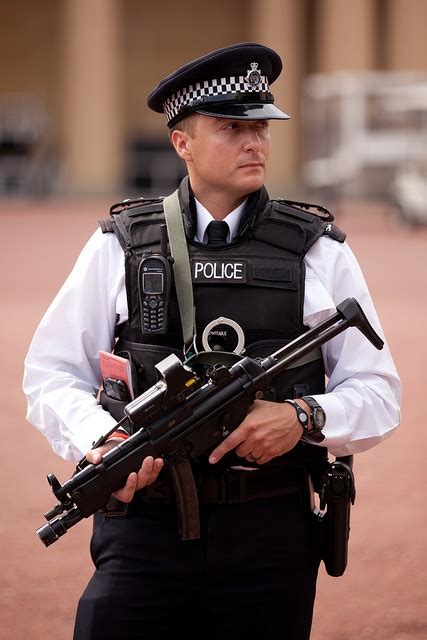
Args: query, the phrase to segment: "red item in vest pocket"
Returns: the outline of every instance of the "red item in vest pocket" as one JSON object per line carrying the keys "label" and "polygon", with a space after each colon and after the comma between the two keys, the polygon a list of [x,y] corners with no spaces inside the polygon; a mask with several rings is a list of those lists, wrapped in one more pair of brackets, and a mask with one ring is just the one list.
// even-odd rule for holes
{"label": "red item in vest pocket", "polygon": [[[104,351],[99,351],[99,358],[100,368],[105,390],[109,396],[110,392],[119,393],[120,381],[125,385],[124,393],[127,389],[129,399],[134,399],[131,369],[131,365],[129,360],[115,354]],[[106,383],[111,388],[107,391]],[[112,380],[116,381],[115,385],[113,384]],[[124,398],[116,398],[119,399],[126,399]],[[116,397],[114,395],[110,397]]]}

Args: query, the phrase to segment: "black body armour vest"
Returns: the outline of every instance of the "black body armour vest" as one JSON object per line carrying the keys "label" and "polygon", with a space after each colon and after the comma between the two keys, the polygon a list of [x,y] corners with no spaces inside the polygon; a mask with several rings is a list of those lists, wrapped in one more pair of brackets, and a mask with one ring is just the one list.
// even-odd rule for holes
{"label": "black body armour vest", "polygon": [[[207,326],[220,318],[229,319],[240,327],[244,337],[244,355],[254,358],[267,356],[307,330],[303,323],[303,308],[305,284],[305,266],[303,257],[323,233],[343,243],[345,236],[332,222],[333,218],[324,208],[316,207],[318,214],[313,214],[304,209],[313,206],[279,200],[269,200],[265,188],[249,196],[235,241],[225,246],[203,245],[192,240],[196,231],[196,214],[195,203],[186,177],[181,184],[179,194],[190,259],[196,315],[197,349],[203,349],[201,340]],[[183,336],[176,294],[172,281],[168,310],[168,329],[165,335],[145,334],[140,323],[143,312],[141,305],[139,264],[144,256],[161,253],[161,226],[165,221],[161,199],[135,201],[112,207],[112,219],[100,222],[103,231],[114,231],[125,252],[126,285],[129,319],[125,325],[119,326],[115,352],[130,358],[135,366],[137,384],[136,393],[141,393],[157,381],[154,365],[172,352],[183,359]],[[274,379],[266,400],[281,401],[285,399],[325,392],[324,362],[320,359],[292,368]],[[261,467],[300,463],[310,468],[324,461],[327,455],[326,448],[299,443],[293,450]],[[207,335],[210,346],[227,350],[228,330],[233,334],[233,329],[220,324]],[[249,464],[234,455],[227,457],[227,464]]]}

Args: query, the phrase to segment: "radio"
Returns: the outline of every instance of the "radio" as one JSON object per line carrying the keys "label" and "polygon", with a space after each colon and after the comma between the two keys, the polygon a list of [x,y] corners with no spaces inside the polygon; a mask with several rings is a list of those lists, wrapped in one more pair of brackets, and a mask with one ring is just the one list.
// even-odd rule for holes
{"label": "radio", "polygon": [[140,304],[141,324],[143,333],[162,334],[166,332],[167,326],[168,307],[171,279],[171,268],[167,259],[161,255],[153,254],[148,257],[142,259],[138,271],[138,279]]}
{"label": "radio", "polygon": [[161,225],[161,254],[152,254],[150,251],[141,261],[138,268],[138,284],[141,328],[144,334],[165,334],[167,329],[168,308],[171,284],[171,267],[170,262],[167,256],[167,232],[166,225]]}

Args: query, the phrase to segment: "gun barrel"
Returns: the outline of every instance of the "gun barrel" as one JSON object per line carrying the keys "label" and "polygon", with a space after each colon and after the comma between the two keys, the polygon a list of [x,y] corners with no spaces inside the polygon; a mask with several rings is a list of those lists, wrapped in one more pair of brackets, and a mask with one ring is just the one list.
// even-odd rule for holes
{"label": "gun barrel", "polygon": [[46,547],[48,547],[65,534],[67,530],[83,519],[83,516],[78,508],[76,506],[63,516],[55,518],[35,531],[40,539]]}

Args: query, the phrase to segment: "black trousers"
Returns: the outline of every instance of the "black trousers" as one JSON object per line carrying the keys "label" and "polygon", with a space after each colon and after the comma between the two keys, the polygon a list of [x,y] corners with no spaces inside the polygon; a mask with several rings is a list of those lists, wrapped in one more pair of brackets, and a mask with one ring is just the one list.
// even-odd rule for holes
{"label": "black trousers", "polygon": [[174,634],[182,634],[186,639],[225,640],[272,638],[280,637],[284,640],[307,640],[310,634],[316,582],[320,556],[320,542],[316,525],[308,506],[308,498],[299,492],[287,495],[232,505],[201,505],[201,540],[181,540],[177,530],[177,512],[172,505],[146,504],[134,515],[112,518],[96,515],[95,528],[91,543],[91,553],[96,570],[79,602],[73,640],[169,640]]}

